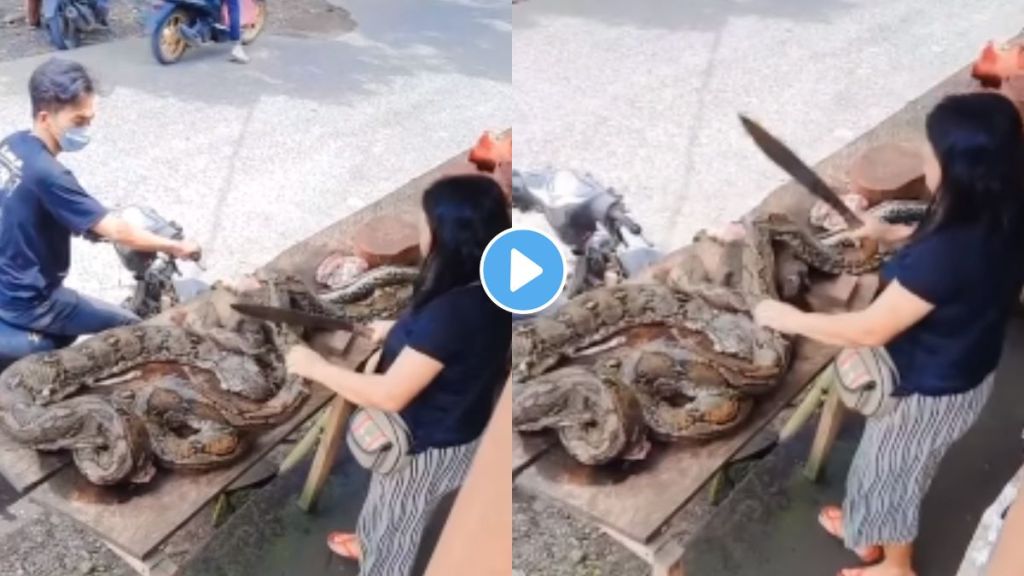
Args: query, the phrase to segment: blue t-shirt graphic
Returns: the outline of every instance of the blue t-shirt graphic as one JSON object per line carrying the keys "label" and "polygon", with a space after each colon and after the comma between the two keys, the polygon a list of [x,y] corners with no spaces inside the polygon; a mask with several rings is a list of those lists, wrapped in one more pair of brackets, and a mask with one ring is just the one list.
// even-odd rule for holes
{"label": "blue t-shirt graphic", "polygon": [[41,140],[29,132],[22,131],[14,134],[0,142],[0,309],[23,310],[46,300],[63,282],[69,270],[71,237],[89,231],[107,214],[107,210],[81,187],[71,172],[57,161]]}

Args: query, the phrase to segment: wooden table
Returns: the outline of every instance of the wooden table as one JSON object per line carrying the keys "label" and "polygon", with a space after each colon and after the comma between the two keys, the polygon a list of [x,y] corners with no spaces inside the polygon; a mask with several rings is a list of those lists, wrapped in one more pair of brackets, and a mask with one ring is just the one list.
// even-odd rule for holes
{"label": "wooden table", "polygon": [[[739,452],[813,381],[816,376],[831,360],[838,350],[806,340],[797,340],[795,347],[794,360],[776,392],[760,400],[748,424],[730,436],[706,443],[681,443],[656,447],[644,462],[632,467],[592,467],[578,464],[546,435],[518,435],[514,447],[513,474],[517,486],[531,493],[556,502],[596,525],[651,565],[653,575],[682,575],[681,559],[684,549],[672,520],[705,486],[724,470]],[[821,292],[844,294],[842,303],[818,299],[818,310],[836,309],[840,304],[854,308],[863,307],[872,298],[876,284],[872,277],[857,279],[845,277],[823,286]]]}

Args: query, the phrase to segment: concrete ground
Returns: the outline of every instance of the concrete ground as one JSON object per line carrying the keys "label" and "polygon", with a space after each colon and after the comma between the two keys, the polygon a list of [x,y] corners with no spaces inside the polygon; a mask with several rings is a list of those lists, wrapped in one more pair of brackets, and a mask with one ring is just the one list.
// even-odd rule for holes
{"label": "concrete ground", "polygon": [[[859,437],[860,422],[849,419],[818,485],[807,482],[800,473],[811,443],[811,428],[772,455],[737,488],[728,502],[711,517],[702,533],[691,542],[686,561],[688,573],[700,576],[730,576],[832,574],[844,567],[856,566],[856,558],[819,528],[815,519],[820,505],[841,502],[845,477]],[[954,576],[983,511],[993,502],[1005,484],[1021,465],[1021,431],[1024,427],[1024,388],[1019,385],[1020,374],[1024,371],[1024,322],[1019,320],[1011,325],[994,392],[976,426],[949,451],[923,505],[915,566],[920,576]]]}
{"label": "concrete ground", "polygon": [[[511,126],[511,31],[508,5],[498,0],[335,0],[339,10],[327,20],[296,16],[274,26],[249,49],[253,61],[248,67],[229,64],[225,47],[214,47],[188,54],[185,61],[167,68],[154,63],[144,38],[104,42],[61,55],[86,63],[99,77],[104,90],[90,148],[63,158],[88,190],[110,206],[144,203],[184,225],[187,234],[205,246],[207,271],[185,268],[208,281],[239,275],[265,263],[287,247],[386,194],[473,143],[482,131]],[[0,576],[129,575],[131,570],[82,529],[0,489]],[[131,283],[110,247],[76,241],[68,285],[114,301],[127,295]],[[45,55],[0,62],[0,134],[29,127],[28,76]],[[180,562],[211,534],[209,509],[167,545],[170,556]],[[359,499],[348,501],[350,516],[357,512]]]}
{"label": "concrete ground", "polygon": [[1024,9],[1014,0],[966,0],[962,2],[835,0],[696,0],[685,2],[594,0],[527,0],[513,7],[516,165],[520,169],[550,164],[586,170],[621,189],[655,242],[669,247],[687,243],[695,231],[739,216],[788,177],[761,155],[740,127],[735,114],[742,111],[759,120],[812,164],[858,135],[977,56],[985,40],[1007,38],[1024,27]]}

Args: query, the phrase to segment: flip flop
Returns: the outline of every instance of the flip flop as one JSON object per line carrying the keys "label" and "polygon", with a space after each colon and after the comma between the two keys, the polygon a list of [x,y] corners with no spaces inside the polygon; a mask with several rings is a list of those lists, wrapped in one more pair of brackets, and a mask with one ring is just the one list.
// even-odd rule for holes
{"label": "flip flop", "polygon": [[[842,510],[835,506],[826,506],[821,509],[818,518],[818,522],[827,533],[840,540],[844,540],[844,535],[842,529]],[[872,564],[877,562],[882,559],[883,551],[880,546],[869,546],[855,551],[855,554],[864,562],[868,564]],[[858,576],[859,572],[857,573],[847,574],[843,573],[842,576]],[[854,570],[863,570],[861,567]]]}
{"label": "flip flop", "polygon": [[361,560],[361,547],[358,538],[355,534],[339,532],[331,532],[327,538],[327,545],[330,550],[336,554],[344,558],[357,561]]}

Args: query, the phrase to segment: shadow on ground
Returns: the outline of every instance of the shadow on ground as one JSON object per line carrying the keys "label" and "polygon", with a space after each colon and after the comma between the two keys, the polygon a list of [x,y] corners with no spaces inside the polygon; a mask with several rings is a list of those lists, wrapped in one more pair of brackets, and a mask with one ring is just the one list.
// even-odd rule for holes
{"label": "shadow on ground", "polygon": [[[855,6],[851,0],[793,0],[782,2],[771,0],[696,0],[688,2],[663,2],[645,1],[626,3],[616,0],[524,0],[515,6],[514,26],[517,30],[539,25],[543,17],[554,16],[595,20],[610,26],[675,30],[714,30],[722,28],[730,18],[750,16],[776,20],[789,20],[800,23],[814,23],[827,22]],[[750,55],[755,59],[762,55]]]}
{"label": "shadow on ground", "polygon": [[215,537],[197,552],[179,576],[315,576],[329,574],[333,576],[354,576],[359,573],[356,564],[336,557],[325,546],[326,535],[333,530],[353,531],[368,484],[368,474],[349,458],[344,458],[335,466],[313,513],[307,514],[298,507],[297,500],[303,486],[308,466],[300,466],[256,494],[219,529]]}
{"label": "shadow on ground", "polygon": [[[810,427],[755,468],[690,545],[686,560],[687,573],[703,576],[751,576],[767,574],[832,574],[841,568],[856,565],[856,558],[823,532],[816,523],[817,510],[823,504],[841,501],[845,476],[858,441],[861,425],[850,418],[827,464],[822,483],[815,486],[801,475],[813,431]],[[994,393],[977,425],[952,449],[944,461],[924,503],[915,565],[920,576],[949,576],[956,573],[980,517],[1021,464],[1021,431],[1024,426],[1024,388],[1019,381],[1024,368],[1024,322],[1016,320],[1011,326]]]}

